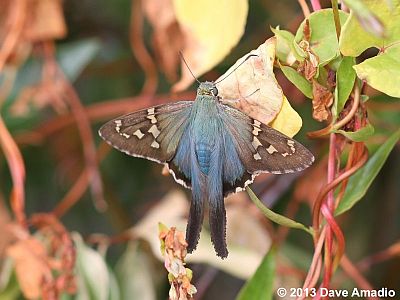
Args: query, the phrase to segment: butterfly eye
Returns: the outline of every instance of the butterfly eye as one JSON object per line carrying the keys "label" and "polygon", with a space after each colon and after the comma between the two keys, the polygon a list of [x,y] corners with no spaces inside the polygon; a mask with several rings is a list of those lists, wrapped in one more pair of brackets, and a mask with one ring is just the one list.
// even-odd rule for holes
{"label": "butterfly eye", "polygon": [[218,94],[218,89],[216,87],[212,87],[210,90],[213,96],[217,96]]}

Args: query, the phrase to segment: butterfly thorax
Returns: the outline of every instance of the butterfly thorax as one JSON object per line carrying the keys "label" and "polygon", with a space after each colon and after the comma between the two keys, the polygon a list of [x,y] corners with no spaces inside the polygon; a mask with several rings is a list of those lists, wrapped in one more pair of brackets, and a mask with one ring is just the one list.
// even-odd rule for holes
{"label": "butterfly thorax", "polygon": [[220,135],[221,122],[218,110],[218,103],[216,100],[216,96],[207,94],[198,95],[192,109],[192,118],[193,116],[191,127],[193,141],[197,160],[200,170],[206,175],[208,175],[210,164],[210,160],[212,153],[218,149],[216,149]]}

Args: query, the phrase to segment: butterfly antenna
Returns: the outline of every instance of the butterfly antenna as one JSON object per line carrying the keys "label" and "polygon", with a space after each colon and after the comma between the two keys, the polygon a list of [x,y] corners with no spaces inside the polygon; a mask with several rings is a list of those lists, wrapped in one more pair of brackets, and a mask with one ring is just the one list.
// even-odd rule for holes
{"label": "butterfly antenna", "polygon": [[216,84],[224,80],[228,77],[233,73],[243,64],[250,58],[255,56],[257,57],[259,56],[255,54],[251,54],[249,55],[234,69],[224,77],[220,80],[214,83]]}
{"label": "butterfly antenna", "polygon": [[196,81],[200,84],[200,82],[195,75],[194,75],[185,59],[182,52],[180,50],[179,53],[184,63],[191,74]]}

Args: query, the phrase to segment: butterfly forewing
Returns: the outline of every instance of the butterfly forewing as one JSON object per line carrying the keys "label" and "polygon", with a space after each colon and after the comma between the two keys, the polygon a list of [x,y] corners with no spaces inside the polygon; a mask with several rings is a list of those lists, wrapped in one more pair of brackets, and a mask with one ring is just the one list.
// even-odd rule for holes
{"label": "butterfly forewing", "polygon": [[182,135],[187,125],[188,119],[193,101],[181,101],[175,103],[160,105],[122,116],[106,123],[99,131],[100,136],[108,143],[117,149],[131,156],[142,157],[161,163],[165,163],[172,159],[174,155]]}

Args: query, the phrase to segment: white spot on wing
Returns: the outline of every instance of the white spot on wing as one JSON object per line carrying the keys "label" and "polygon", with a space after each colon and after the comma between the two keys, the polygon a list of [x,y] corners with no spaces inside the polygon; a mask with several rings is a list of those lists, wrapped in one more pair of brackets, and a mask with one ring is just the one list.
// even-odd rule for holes
{"label": "white spot on wing", "polygon": [[252,144],[255,150],[257,150],[258,147],[263,145],[261,143],[256,136],[253,136],[253,139]]}
{"label": "white spot on wing", "polygon": [[269,154],[273,154],[274,152],[278,152],[278,150],[272,145],[271,145],[267,148],[266,149]]}
{"label": "white spot on wing", "polygon": [[258,133],[262,131],[262,130],[255,126],[253,126],[253,132],[252,130],[253,135],[258,136]]}
{"label": "white spot on wing", "polygon": [[158,149],[160,146],[160,145],[157,141],[153,141],[151,145],[149,145],[153,148],[154,148]]}
{"label": "white spot on wing", "polygon": [[152,121],[150,122],[153,124],[157,123],[157,120],[155,116],[153,115],[148,115],[147,118]]}
{"label": "white spot on wing", "polygon": [[149,108],[147,111],[149,115],[152,114],[156,113],[155,112],[155,108],[153,107],[154,108]]}
{"label": "white spot on wing", "polygon": [[142,133],[140,129],[139,129],[135,131],[133,135],[137,136],[138,138],[139,139],[143,138],[144,134]]}
{"label": "white spot on wing", "polygon": [[116,125],[115,129],[117,133],[118,132],[119,134],[120,130],[120,129],[122,125],[122,121],[120,120],[116,120],[114,121]]}
{"label": "white spot on wing", "polygon": [[157,138],[159,136],[160,132],[160,131],[157,127],[156,125],[152,125],[150,129],[147,131],[152,134],[154,138]]}
{"label": "white spot on wing", "polygon": [[285,157],[289,155],[290,154],[286,152],[281,154],[284,158]]}
{"label": "white spot on wing", "polygon": [[253,122],[254,120],[253,125],[259,127],[260,127],[261,123],[262,122],[258,122],[260,121],[254,119]]}
{"label": "white spot on wing", "polygon": [[254,154],[253,157],[255,160],[260,160],[261,158],[260,154],[258,152]]}
{"label": "white spot on wing", "polygon": [[130,135],[125,133],[120,133],[121,136],[123,136],[128,139],[129,137],[130,139]]}
{"label": "white spot on wing", "polygon": [[292,140],[287,140],[287,144],[290,148],[291,149],[292,153],[295,153],[296,150],[294,146],[294,141]]}

